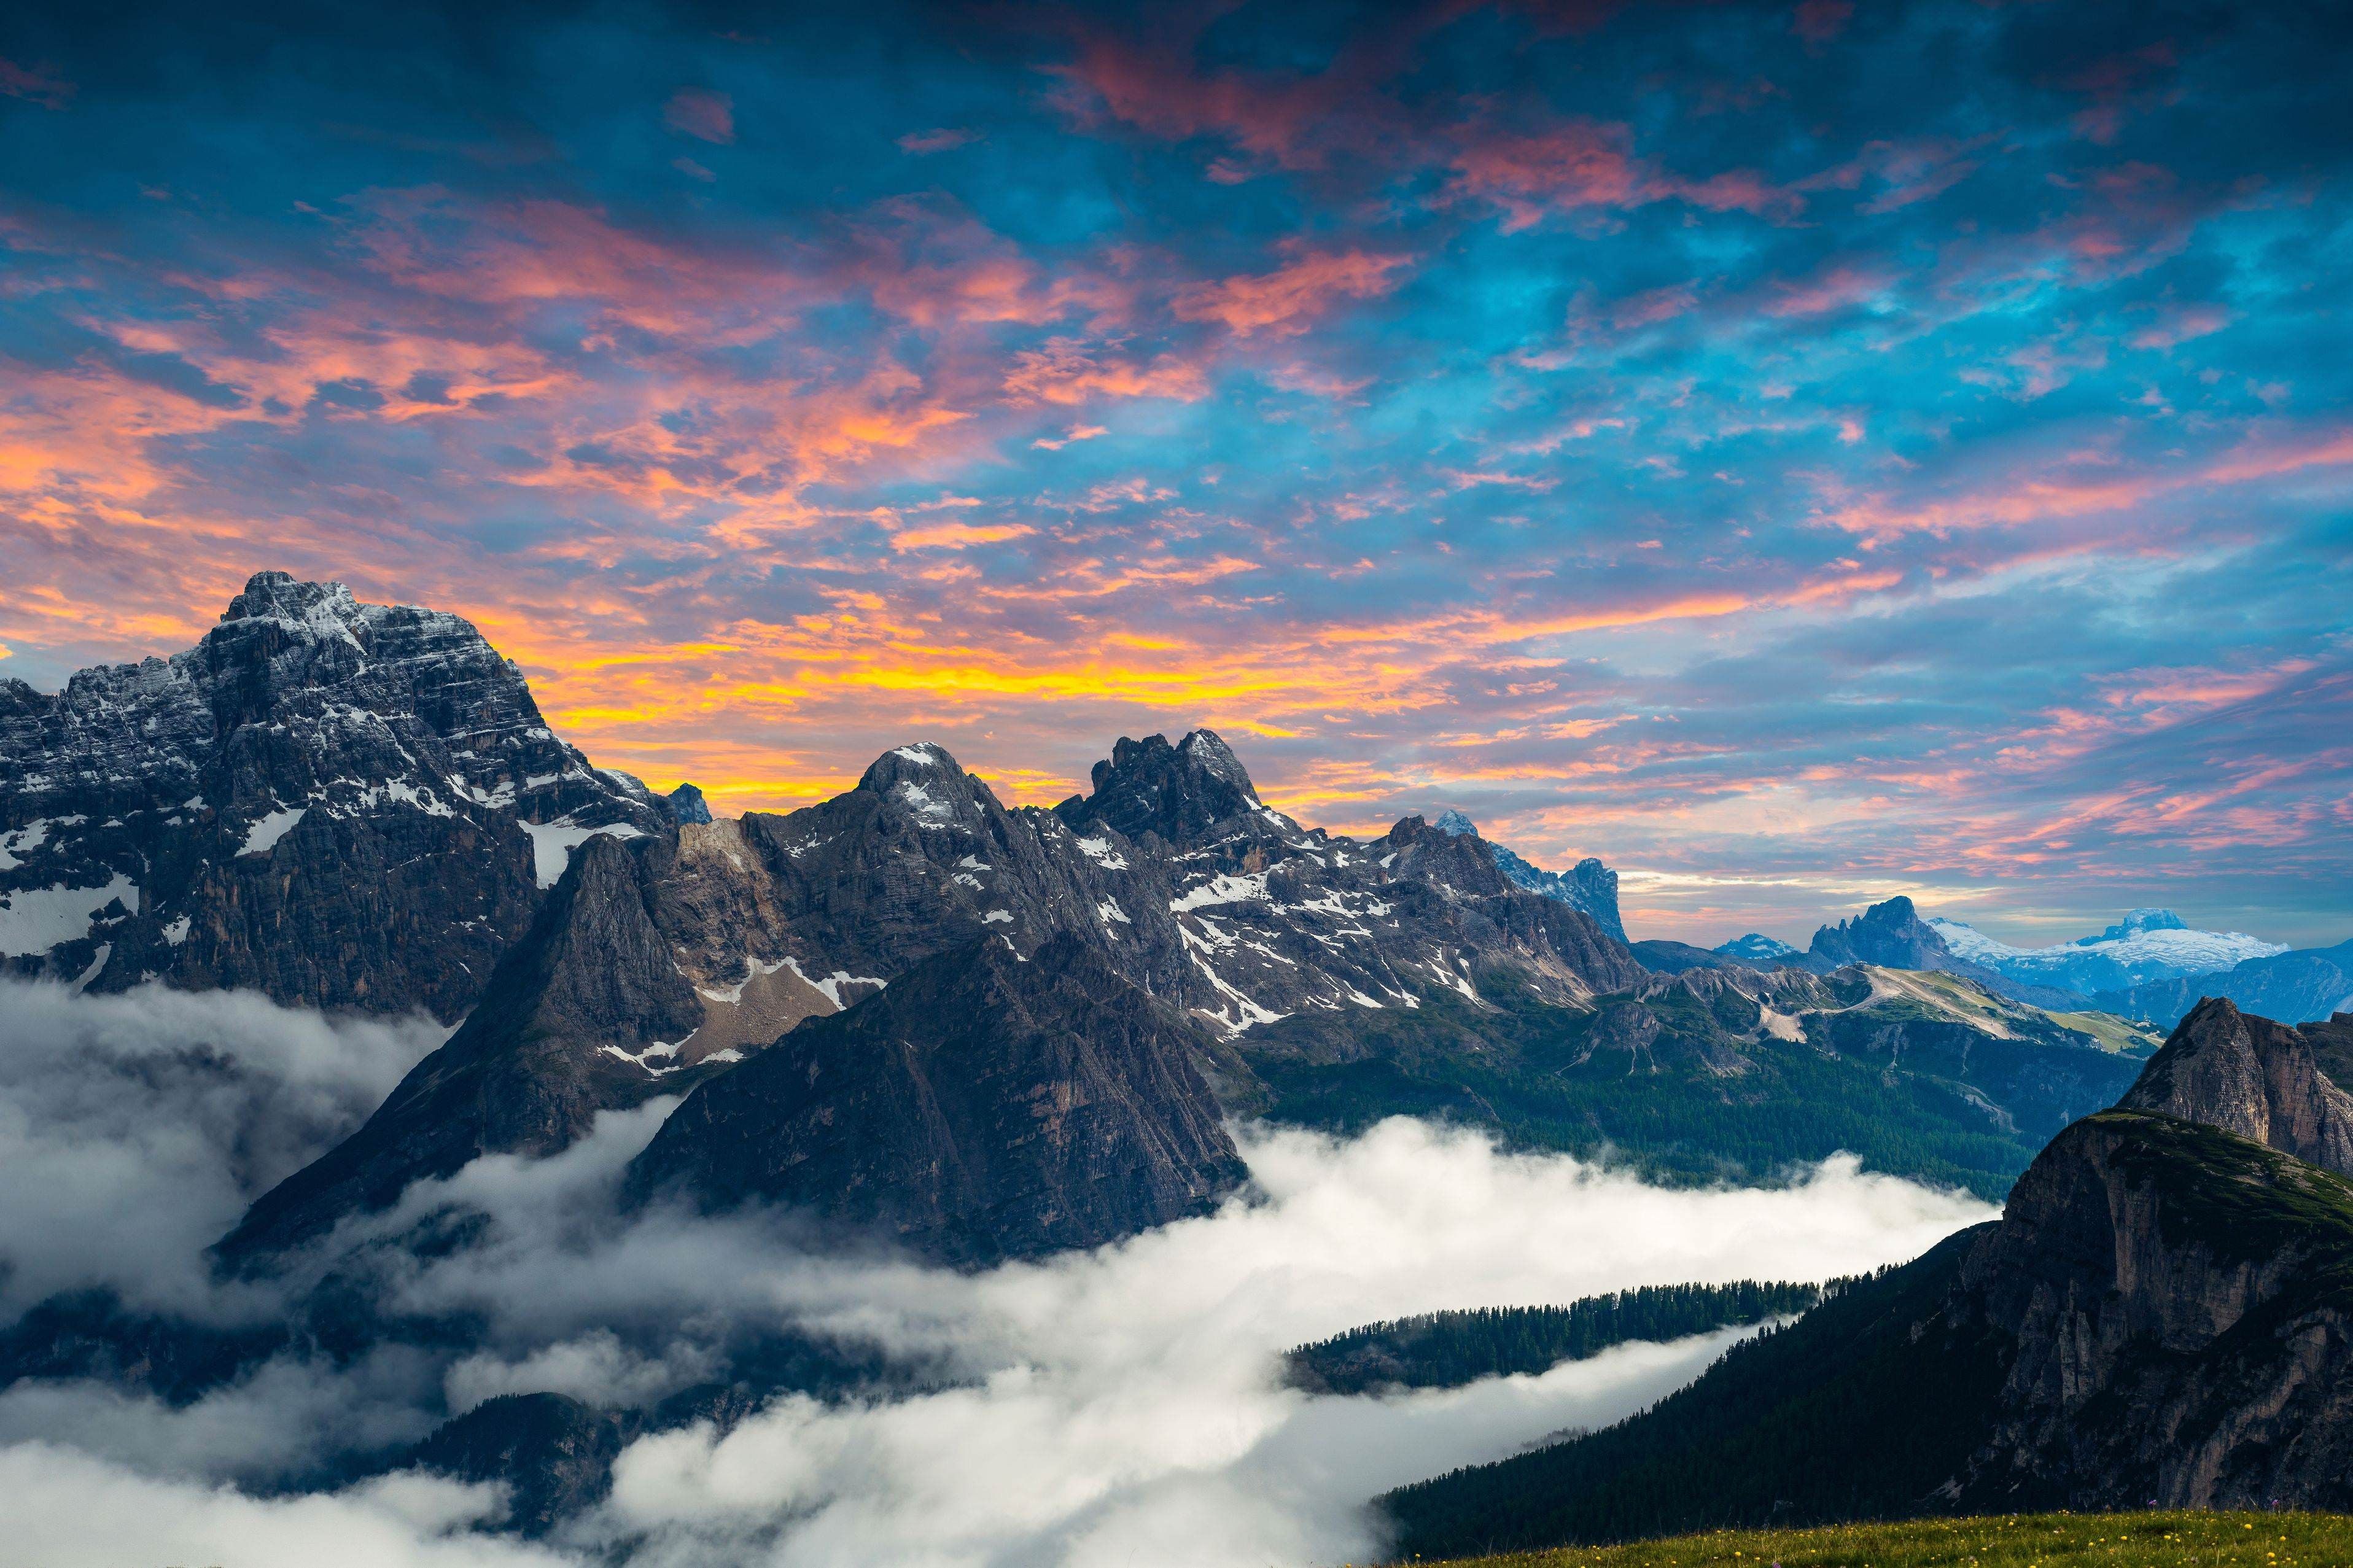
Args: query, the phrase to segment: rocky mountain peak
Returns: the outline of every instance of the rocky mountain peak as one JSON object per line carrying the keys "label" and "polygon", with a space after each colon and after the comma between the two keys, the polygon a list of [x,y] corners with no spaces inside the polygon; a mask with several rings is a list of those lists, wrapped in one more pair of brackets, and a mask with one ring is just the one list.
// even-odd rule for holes
{"label": "rocky mountain peak", "polygon": [[690,824],[709,825],[714,820],[703,793],[691,782],[681,784],[665,797],[672,816],[681,826]]}
{"label": "rocky mountain peak", "polygon": [[1263,810],[1246,769],[1226,743],[1210,730],[1193,730],[1174,746],[1160,733],[1135,740],[1122,736],[1108,760],[1096,763],[1092,771],[1092,795],[1069,797],[1055,809],[1076,831],[1108,826],[1132,840],[1152,833],[1171,844],[1188,844],[1238,816]]}
{"label": "rocky mountain peak", "polygon": [[251,575],[242,592],[233,597],[219,618],[222,624],[251,619],[273,618],[290,622],[351,624],[361,619],[361,608],[346,585],[340,582],[306,582],[282,571],[264,571]]}
{"label": "rocky mountain peak", "polygon": [[926,786],[956,785],[968,777],[959,762],[944,747],[926,741],[896,747],[881,754],[861,774],[857,788],[887,795],[895,785],[911,782]]}
{"label": "rocky mountain peak", "polygon": [[462,1015],[575,843],[593,832],[661,836],[675,831],[672,817],[628,775],[596,768],[549,730],[521,672],[463,618],[438,611],[357,603],[344,585],[257,573],[195,647],[168,657],[78,671],[55,696],[13,687],[0,696],[0,831],[22,847],[0,860],[0,911],[38,910],[40,920],[0,921],[0,965],[110,990],[159,976],[189,986],[256,986],[279,1000],[327,1007]]}
{"label": "rocky mountain peak", "polygon": [[2120,1102],[2119,1109],[2156,1111],[2221,1129],[2339,1173],[2353,1174],[2353,1098],[2323,1073],[2305,1032],[2241,1011],[2232,1001],[2218,997],[2204,1000],[2185,1017]]}
{"label": "rocky mountain peak", "polygon": [[1477,836],[1478,828],[1473,821],[1459,810],[1449,808],[1442,812],[1432,826],[1439,831],[1454,836]]}
{"label": "rocky mountain peak", "polygon": [[1832,966],[1862,962],[1900,969],[1948,969],[1955,966],[1944,939],[1920,919],[1912,899],[1900,895],[1867,908],[1862,914],[1817,931],[1810,952],[1817,959]]}

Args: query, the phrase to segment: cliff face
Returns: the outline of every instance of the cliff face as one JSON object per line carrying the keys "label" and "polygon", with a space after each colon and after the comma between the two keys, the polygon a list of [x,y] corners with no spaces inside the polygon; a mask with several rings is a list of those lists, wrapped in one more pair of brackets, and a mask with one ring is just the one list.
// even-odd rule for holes
{"label": "cliff face", "polygon": [[2327,1077],[2316,1056],[2315,1042],[2327,1026],[2295,1028],[2243,1013],[2227,998],[2204,1000],[2185,1017],[2118,1107],[2158,1112],[2221,1129],[2340,1174],[2353,1175],[2353,1098]]}
{"label": "cliff face", "polygon": [[1915,1264],[1841,1292],[1789,1330],[1737,1348],[1697,1384],[1609,1432],[1405,1489],[1389,1500],[1405,1550],[1436,1557],[1482,1545],[1535,1546],[1722,1525],[1792,1524],[1873,1516],[2052,1508],[2353,1507],[2353,1183],[2296,1154],[2338,1159],[2348,1097],[2315,1064],[2313,1037],[2213,1002],[2186,1019],[2118,1107],[2075,1122],[2052,1141],[2013,1188],[2001,1222],[1954,1238]]}
{"label": "cliff face", "polygon": [[0,967],[114,990],[150,977],[193,988],[241,986],[324,1008],[462,1016],[563,868],[566,847],[595,832],[656,837],[670,831],[670,815],[628,776],[596,769],[548,730],[520,672],[460,617],[425,609],[358,604],[343,585],[258,574],[195,647],[164,659],[80,671],[55,696],[0,679]]}
{"label": "cliff face", "polygon": [[417,1065],[357,1133],[262,1196],[218,1247],[225,1261],[244,1267],[325,1234],[342,1218],[389,1208],[412,1182],[450,1175],[482,1153],[550,1154],[587,1132],[596,1113],[687,1088],[704,1070],[677,1065],[674,1047],[699,1026],[703,1009],[674,963],[651,913],[663,848],[659,841],[629,845],[601,835],[583,845],[527,934],[501,963],[483,1004],[447,1044]]}
{"label": "cliff face", "polygon": [[1981,1312],[2014,1346],[1997,1423],[1954,1493],[1968,1508],[2164,1506],[2344,1508],[2353,1494],[2353,1187],[2338,1177],[2211,1127],[2150,1112],[2120,1110],[2088,1119],[2063,1133],[2021,1181],[2001,1224],[1968,1259],[1957,1305]]}
{"label": "cliff face", "polygon": [[1246,1174],[1194,1060],[1199,1029],[1124,981],[1083,944],[1066,937],[1048,942],[1025,960],[995,937],[920,963],[877,997],[838,1016],[809,1020],[754,1058],[691,1094],[633,1164],[626,1189],[637,1205],[675,1192],[706,1211],[761,1202],[795,1205],[843,1229],[897,1243],[932,1259],[969,1265],[1104,1243],[1208,1209]]}

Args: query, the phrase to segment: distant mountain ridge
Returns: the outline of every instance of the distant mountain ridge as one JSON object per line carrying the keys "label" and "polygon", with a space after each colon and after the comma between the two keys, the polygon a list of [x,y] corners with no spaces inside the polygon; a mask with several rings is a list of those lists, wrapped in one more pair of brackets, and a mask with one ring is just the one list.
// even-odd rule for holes
{"label": "distant mountain ridge", "polygon": [[2022,949],[2000,942],[1958,921],[1932,918],[1928,922],[1957,958],[1984,965],[2017,983],[2071,990],[2087,997],[2158,981],[2228,970],[2242,961],[2286,952],[2286,946],[2238,932],[2195,931],[2169,910],[2138,908],[2097,935],[2054,946]]}
{"label": "distant mountain ridge", "polygon": [[2126,990],[2103,993],[2094,999],[2098,1006],[2128,1017],[2146,1018],[2167,1027],[2182,1017],[2203,997],[2227,997],[2242,1008],[2295,1024],[2317,1022],[2341,1012],[2353,1012],[2353,940],[2329,948],[2285,952],[2243,961],[2225,971],[2148,983]]}
{"label": "distant mountain ridge", "polygon": [[2018,982],[1953,952],[1939,932],[1919,917],[1912,899],[1900,895],[1868,907],[1862,914],[1818,929],[1807,952],[1780,960],[1820,973],[1858,962],[1894,968],[1957,973],[2010,999],[2046,1008],[2079,1005],[2083,999],[2053,988]]}

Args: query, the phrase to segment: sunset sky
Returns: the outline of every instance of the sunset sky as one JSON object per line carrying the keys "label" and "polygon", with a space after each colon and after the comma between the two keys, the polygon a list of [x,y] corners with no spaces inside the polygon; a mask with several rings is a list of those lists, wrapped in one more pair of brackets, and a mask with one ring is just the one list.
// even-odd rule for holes
{"label": "sunset sky", "polygon": [[2353,118],[2337,6],[2121,4],[1170,5],[775,7],[509,6],[491,1],[296,22],[311,10],[12,6],[0,41],[0,672],[50,690],[76,668],[187,647],[252,571],[272,566],[468,615],[526,669],[553,722],[594,758],[666,787],[691,777],[728,812],[820,799],[890,744],[932,738],[1020,803],[1060,799],[1121,733],[1218,728],[1282,809],[1352,832],[1452,805],[1545,866],[1595,853],[1620,869],[1634,936],[1789,938],[1892,891],[2018,942],[2080,936],[2139,903],[2306,946],[2353,937]]}

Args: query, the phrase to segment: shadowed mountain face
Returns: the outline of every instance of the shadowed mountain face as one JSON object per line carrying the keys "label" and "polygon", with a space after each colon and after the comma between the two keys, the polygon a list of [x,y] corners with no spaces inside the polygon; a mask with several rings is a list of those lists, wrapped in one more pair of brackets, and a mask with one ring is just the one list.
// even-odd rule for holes
{"label": "shadowed mountain face", "polygon": [[281,1002],[392,1013],[423,1008],[448,1021],[463,1015],[563,866],[565,847],[594,832],[661,836],[670,816],[628,776],[596,769],[547,729],[520,673],[461,618],[428,610],[356,604],[343,585],[258,574],[195,647],[167,659],[80,671],[54,697],[0,679],[0,966],[115,990],[153,976],[189,988],[251,986]]}
{"label": "shadowed mountain face", "polygon": [[1607,1432],[1405,1489],[1389,1499],[1406,1551],[1438,1556],[1464,1549],[1612,1540],[1702,1527],[2059,1507],[2348,1507],[2353,1496],[2353,1184],[2294,1154],[2343,1160],[2348,1098],[2316,1067],[2312,1037],[2211,1003],[2186,1020],[2117,1108],[2077,1122],[2051,1142],[2016,1185],[2000,1223],[1958,1236],[1914,1264],[1844,1291],[1788,1330],[1738,1347],[1693,1387]]}
{"label": "shadowed mountain face", "polygon": [[264,1195],[218,1247],[225,1262],[240,1267],[324,1235],[341,1218],[389,1208],[413,1181],[449,1176],[483,1153],[550,1154],[587,1132],[598,1110],[624,1108],[691,1081],[691,1071],[670,1072],[670,1055],[646,1044],[684,1041],[701,1022],[702,1011],[651,917],[652,888],[668,848],[659,839],[628,845],[601,835],[583,845],[527,935],[502,961],[482,1004],[450,1040],[413,1069],[370,1120],[348,1140]]}
{"label": "shadowed mountain face", "polygon": [[836,1016],[808,1020],[753,1060],[695,1090],[632,1165],[626,1190],[636,1204],[675,1192],[706,1211],[759,1202],[790,1206],[941,1261],[972,1264],[1101,1244],[1207,1210],[1245,1175],[1195,1058],[1205,1044],[1198,1026],[1128,983],[1075,938],[1059,937],[1023,959],[997,937],[927,960],[873,999]]}

